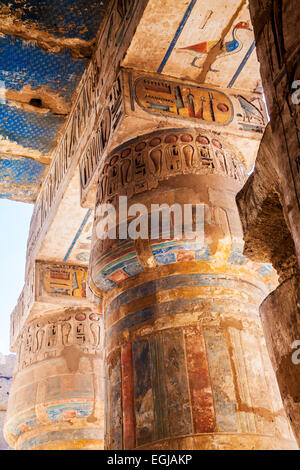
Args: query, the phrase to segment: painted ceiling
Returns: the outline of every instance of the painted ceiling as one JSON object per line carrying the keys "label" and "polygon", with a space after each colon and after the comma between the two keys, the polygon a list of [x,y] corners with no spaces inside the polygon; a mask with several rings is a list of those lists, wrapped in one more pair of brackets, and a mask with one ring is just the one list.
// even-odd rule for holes
{"label": "painted ceiling", "polygon": [[[222,88],[233,88],[246,91],[261,91],[261,83],[253,33],[250,17],[248,0],[190,0],[186,1],[168,0],[159,0],[148,4],[142,19],[123,63],[124,66],[184,79],[188,79],[202,84],[206,83],[218,86]],[[219,48],[214,47],[219,40]]]}
{"label": "painted ceiling", "polygon": [[106,12],[109,0],[1,0],[0,5],[0,198],[6,198],[28,202],[34,202],[48,165],[60,131],[70,110],[73,95],[90,58],[97,33]]}

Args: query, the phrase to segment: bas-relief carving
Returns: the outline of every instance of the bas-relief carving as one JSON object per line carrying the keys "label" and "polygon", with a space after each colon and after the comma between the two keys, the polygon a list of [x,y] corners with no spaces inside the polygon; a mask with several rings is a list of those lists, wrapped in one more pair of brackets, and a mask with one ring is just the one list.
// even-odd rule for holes
{"label": "bas-relief carving", "polygon": [[[27,258],[30,258],[39,236],[43,225],[47,217],[68,170],[75,154],[86,132],[94,123],[101,110],[108,106],[114,118],[111,131],[115,130],[122,115],[120,93],[120,83],[115,76],[115,72],[117,61],[125,51],[122,47],[124,42],[128,39],[126,35],[136,12],[143,8],[143,4],[135,0],[118,1],[118,0],[107,19],[99,39],[95,54],[89,65],[75,104],[71,113],[64,133],[58,146],[56,153],[34,209],[30,230],[27,254]],[[108,128],[102,128],[101,139],[107,144],[108,134]],[[116,87],[112,82],[117,82],[118,92],[117,100],[115,95]],[[104,115],[104,121],[100,125],[107,126],[107,121]],[[108,95],[108,104],[104,104]]]}
{"label": "bas-relief carving", "polygon": [[60,356],[65,347],[75,345],[86,354],[97,354],[100,350],[101,339],[100,335],[101,329],[101,317],[99,314],[86,311],[79,311],[76,313],[67,313],[59,315],[56,319],[50,320],[43,319],[34,322],[24,327],[23,331],[18,339],[17,364],[17,368],[19,371],[32,364],[48,358]]}
{"label": "bas-relief carving", "polygon": [[18,300],[17,305],[11,315],[11,345],[13,346],[18,335],[25,321],[30,310],[35,302],[46,302],[61,304],[62,299],[70,299],[86,301],[86,293],[87,269],[79,266],[74,266],[63,264],[48,264],[37,262],[27,276],[25,285],[21,295]]}
{"label": "bas-relief carving", "polygon": [[262,95],[258,93],[246,94],[242,92],[238,93],[228,89],[224,91],[207,87],[206,85],[199,85],[180,82],[169,80],[156,76],[135,76],[135,81],[132,85],[132,74],[130,71],[127,78],[132,104],[132,111],[136,110],[134,104],[136,102],[138,106],[146,112],[158,116],[162,116],[184,120],[188,120],[192,122],[200,124],[219,126],[223,126],[231,128],[235,127],[240,131],[255,134],[262,134],[267,121],[266,111],[264,103],[262,99]]}
{"label": "bas-relief carving", "polygon": [[139,106],[146,111],[155,114],[181,118],[195,119],[209,123],[213,123],[221,125],[226,125],[230,123],[233,117],[233,107],[231,101],[224,93],[210,88],[176,82],[148,77],[141,77],[136,80],[134,86],[135,99]]}
{"label": "bas-relief carving", "polygon": [[182,174],[218,174],[232,178],[243,184],[247,176],[243,165],[233,151],[218,137],[202,132],[186,131],[171,130],[161,133],[155,133],[133,141],[118,148],[109,155],[102,164],[99,171],[100,175],[96,200],[98,204],[106,202],[114,203],[117,196],[124,195],[131,196],[157,187],[159,182],[174,176]]}
{"label": "bas-relief carving", "polygon": [[45,266],[41,265],[39,267],[39,295],[43,297],[43,294],[58,295],[79,298],[86,298],[86,288],[87,270],[84,268],[67,266],[58,264],[58,265]]}
{"label": "bas-relief carving", "polygon": [[123,114],[122,96],[123,96],[120,77],[118,77],[114,83],[106,103],[105,108],[101,117],[99,123],[92,136],[82,158],[79,166],[81,186],[83,188],[87,187],[87,182],[91,179],[96,169],[107,146],[112,133],[114,132]]}

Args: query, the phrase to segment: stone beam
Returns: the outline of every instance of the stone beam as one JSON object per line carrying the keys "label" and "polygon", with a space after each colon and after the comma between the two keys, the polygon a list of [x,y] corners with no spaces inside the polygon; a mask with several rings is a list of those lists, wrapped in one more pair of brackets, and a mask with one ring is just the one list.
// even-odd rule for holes
{"label": "stone beam", "polygon": [[38,261],[34,263],[33,268],[26,278],[26,283],[17,304],[11,316],[11,350],[15,352],[19,335],[23,327],[27,322],[45,315],[50,312],[67,308],[93,308],[87,297],[86,292],[87,268],[80,266],[73,266],[68,264],[43,262]]}
{"label": "stone beam", "polygon": [[[254,163],[260,140],[267,122],[266,110],[261,93],[246,93],[242,91],[212,87],[185,80],[178,81],[173,78],[156,74],[147,74],[137,71],[122,69],[120,80],[122,95],[124,114],[116,132],[114,132],[114,123],[111,108],[107,106],[84,151],[79,165],[81,186],[81,204],[85,207],[94,208],[95,194],[98,171],[104,160],[105,155],[112,149],[130,137],[134,138],[137,132],[153,131],[174,126],[191,127],[201,127],[213,132],[217,135],[222,134],[234,137],[238,147],[247,149],[243,157],[246,167],[250,170]],[[109,143],[106,148],[103,144],[104,138],[103,132],[109,136]]]}
{"label": "stone beam", "polygon": [[[274,157],[273,164],[278,168],[278,180],[281,187],[282,202],[295,245],[298,260],[300,264],[300,148],[300,123],[298,82],[300,77],[299,52],[299,41],[296,32],[299,26],[299,5],[297,0],[282,2],[266,0],[250,0],[250,11],[255,34],[257,55],[260,63],[260,68],[263,85],[270,117],[274,150],[273,157]],[[272,163],[268,160],[268,165]]]}
{"label": "stone beam", "polygon": [[[258,309],[269,290],[276,286],[276,276],[270,265],[255,264],[242,255],[243,245],[241,228],[234,197],[245,182],[246,171],[234,138],[200,128],[171,127],[141,134],[111,151],[99,169],[92,246],[89,268],[89,281],[94,292],[102,300],[105,334],[106,420],[105,447],[110,450],[133,449],[273,449],[296,448],[295,443],[283,410],[275,378],[264,343]],[[145,238],[133,240],[129,232],[117,238],[102,237],[100,205],[110,203],[119,211],[118,196],[127,196],[129,207],[146,207],[149,221],[152,204],[204,204],[204,242],[200,242],[197,234],[175,237],[176,219],[172,218],[170,232],[160,229],[159,236],[153,238],[149,226]],[[129,214],[116,223],[118,231],[124,230],[124,221],[134,223]]]}
{"label": "stone beam", "polygon": [[[96,124],[108,105],[113,108],[116,124],[120,119],[122,112],[120,96],[121,91],[118,82],[118,72],[121,61],[129,45],[140,17],[148,0],[138,1],[136,0],[130,3],[128,11],[118,11],[118,15],[112,8],[103,24],[93,56],[83,76],[77,91],[77,95],[54,156],[48,173],[36,202],[31,224],[27,252],[27,273],[31,268],[31,263],[36,258],[44,238],[54,218],[63,195],[74,173],[81,155]],[[102,144],[107,145],[107,140]]]}

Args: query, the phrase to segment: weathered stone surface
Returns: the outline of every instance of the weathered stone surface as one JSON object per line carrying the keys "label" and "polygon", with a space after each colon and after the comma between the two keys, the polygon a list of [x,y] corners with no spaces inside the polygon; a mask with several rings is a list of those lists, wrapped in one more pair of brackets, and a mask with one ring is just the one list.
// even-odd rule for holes
{"label": "weathered stone surface", "polygon": [[268,165],[275,165],[278,172],[278,181],[280,185],[282,202],[295,245],[298,260],[300,264],[300,174],[299,157],[300,153],[299,134],[300,124],[299,101],[292,98],[297,98],[295,93],[298,86],[294,87],[294,83],[299,77],[300,68],[299,55],[299,43],[297,31],[299,26],[299,5],[297,0],[286,1],[266,0],[250,0],[250,9],[256,40],[257,53],[260,64],[261,75],[271,121],[270,125],[272,129],[273,159],[268,161]]}
{"label": "weathered stone surface", "polygon": [[300,444],[300,363],[299,359],[300,341],[300,276],[298,275],[285,280],[275,291],[270,294],[260,307],[260,312],[265,336],[271,360],[275,371],[284,405],[295,435]]}
{"label": "weathered stone surface", "polygon": [[[92,56],[72,103],[72,108],[56,149],[49,155],[31,148],[30,156],[48,164],[51,156],[53,161],[39,193],[31,225],[27,256],[26,285],[12,317],[12,344],[18,351],[18,364],[11,395],[6,430],[7,440],[18,449],[98,448],[103,445],[102,349],[95,314],[85,296],[86,272],[89,264],[91,298],[98,299],[97,308],[104,305],[106,379],[106,446],[112,449],[131,448],[273,449],[296,447],[284,412],[262,334],[258,313],[259,304],[277,284],[277,276],[269,263],[273,262],[282,283],[299,273],[295,256],[299,250],[299,183],[298,112],[291,99],[291,87],[298,72],[298,46],[293,32],[297,27],[295,1],[251,0],[250,5],[271,121],[261,147],[256,169],[238,198],[245,238],[245,251],[243,256],[242,229],[234,200],[252,166],[267,121],[247,0],[209,0],[205,2],[168,0],[117,0],[104,3],[108,8],[92,52],[93,40],[58,37],[34,23],[12,15],[10,8],[1,9],[1,33],[15,35],[18,41],[33,39],[43,53],[62,54],[65,47],[75,57]],[[94,208],[105,202],[116,205],[119,195],[126,195],[131,203],[144,204],[148,210],[152,203],[204,204],[205,223],[204,245],[193,239],[176,239],[161,233],[158,240],[98,240],[95,235],[99,218]],[[23,85],[6,93],[8,111],[30,112],[41,121],[49,112],[64,115],[71,103],[44,87]],[[29,157],[27,142],[0,141],[1,149]],[[294,403],[283,387],[290,416],[296,420]],[[94,238],[89,262],[94,215]],[[172,233],[176,230],[175,216],[172,220]]]}
{"label": "weathered stone surface", "polygon": [[272,0],[250,0],[250,10],[256,38],[257,51],[270,119],[268,127],[262,140],[254,172],[237,198],[245,238],[245,254],[254,260],[272,262],[278,273],[281,284],[263,303],[261,310],[267,344],[277,376],[284,404],[299,443],[300,425],[297,390],[300,382],[296,367],[291,361],[291,344],[298,339],[298,292],[300,257],[300,149],[299,138],[300,120],[298,92],[299,84],[299,43],[297,33],[299,22],[299,5],[297,1],[279,2]]}
{"label": "weathered stone surface", "polygon": [[[242,254],[242,232],[234,199],[245,179],[243,164],[235,155],[234,147],[225,139],[203,130],[174,129],[141,136],[117,148],[104,160],[99,175],[89,276],[103,298],[105,333],[106,415],[105,445],[107,449],[227,449],[296,448],[281,402],[274,374],[267,354],[258,313],[259,305],[276,281],[270,268],[247,260]],[[125,239],[100,239],[97,226],[101,221],[98,208],[109,201],[118,209],[118,195],[127,195],[129,206],[143,202],[151,213],[150,204],[204,204],[204,244],[200,245],[195,237],[175,239],[161,232],[158,239],[151,239],[151,234],[141,243],[134,243],[126,233]],[[172,231],[176,224],[172,218]]]}
{"label": "weathered stone surface", "polygon": [[275,151],[273,139],[273,134],[270,125],[268,125],[261,143],[257,157],[254,171],[247,181],[244,187],[237,195],[236,199],[243,228],[245,245],[244,250],[244,255],[257,262],[268,262],[273,264],[277,271],[280,282],[299,271],[296,254],[295,245],[288,226],[288,220],[285,216],[285,209],[282,204],[282,192],[275,160]]}

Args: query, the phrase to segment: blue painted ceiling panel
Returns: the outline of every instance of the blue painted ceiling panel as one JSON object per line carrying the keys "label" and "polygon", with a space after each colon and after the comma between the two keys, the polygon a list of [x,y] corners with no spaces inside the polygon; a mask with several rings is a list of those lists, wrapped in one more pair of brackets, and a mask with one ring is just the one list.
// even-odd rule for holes
{"label": "blue painted ceiling panel", "polygon": [[34,202],[37,196],[38,189],[42,180],[46,167],[47,166],[30,158],[0,155],[0,198],[6,198],[16,200],[21,200],[25,202]]}
{"label": "blue painted ceiling panel", "polygon": [[37,28],[51,33],[57,37],[75,37],[86,40],[90,40],[95,37],[102,20],[104,18],[109,2],[108,0],[51,0],[1,0],[2,4],[9,7],[11,12],[16,14],[22,21],[35,24]]}
{"label": "blue painted ceiling panel", "polygon": [[34,113],[26,112],[15,107],[12,107],[4,104],[0,104],[0,133],[3,137],[24,147],[40,151],[42,154],[47,155],[55,143],[57,135],[65,119],[64,117],[49,113],[42,115]]}
{"label": "blue painted ceiling panel", "polygon": [[[105,0],[0,0],[0,13],[13,18],[13,24],[22,26],[24,34],[20,37],[18,32],[0,34],[0,139],[5,139],[5,151],[0,149],[0,196],[30,202],[34,201],[47,167],[43,164],[32,159],[33,152],[40,151],[41,157],[49,157],[57,142],[58,136],[71,104],[71,100],[89,60],[88,51],[92,40],[94,40],[111,1]],[[87,44],[86,53],[79,54],[80,58],[69,48],[58,47],[57,52],[40,42],[31,40],[30,30],[38,31],[41,37],[51,37],[56,41],[64,38],[80,40]],[[46,105],[43,101],[43,94],[46,91],[54,101],[58,99],[60,104],[57,108]],[[23,147],[22,155],[28,155],[28,159],[11,154],[1,156],[1,153],[8,153],[16,148],[15,143]],[[31,98],[39,98],[41,110],[32,108]]]}

